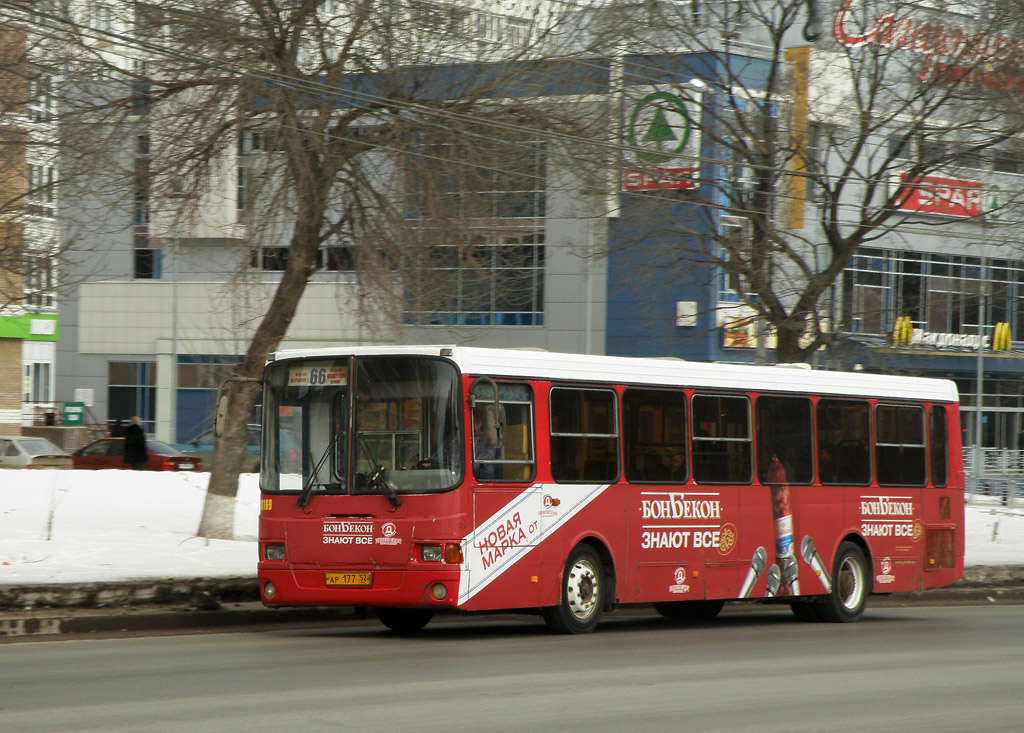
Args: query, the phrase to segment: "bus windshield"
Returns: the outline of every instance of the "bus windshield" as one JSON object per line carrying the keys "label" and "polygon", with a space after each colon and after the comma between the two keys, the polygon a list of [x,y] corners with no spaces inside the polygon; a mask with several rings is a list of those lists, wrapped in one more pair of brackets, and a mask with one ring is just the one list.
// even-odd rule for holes
{"label": "bus windshield", "polygon": [[459,417],[460,391],[457,369],[450,362],[428,357],[387,357],[308,359],[283,361],[268,366],[264,413],[266,423],[262,482],[265,490],[307,490],[303,493],[417,493],[449,490],[458,485],[463,474],[462,440]]}

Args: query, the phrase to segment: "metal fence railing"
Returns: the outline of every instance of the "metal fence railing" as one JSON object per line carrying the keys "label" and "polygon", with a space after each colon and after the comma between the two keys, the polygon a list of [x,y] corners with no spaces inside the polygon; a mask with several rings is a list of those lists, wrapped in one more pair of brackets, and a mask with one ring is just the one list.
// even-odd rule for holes
{"label": "metal fence railing", "polygon": [[975,471],[975,449],[971,447],[963,448],[964,467],[966,479],[965,488],[968,502],[977,497],[988,497],[1005,506],[1012,506],[1024,500],[1024,450],[992,448],[981,448],[981,473]]}

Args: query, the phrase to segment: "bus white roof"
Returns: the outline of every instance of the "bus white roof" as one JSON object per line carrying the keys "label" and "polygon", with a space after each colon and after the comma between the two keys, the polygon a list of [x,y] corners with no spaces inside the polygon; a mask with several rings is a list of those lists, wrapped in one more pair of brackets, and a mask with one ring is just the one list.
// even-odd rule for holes
{"label": "bus white roof", "polygon": [[426,346],[390,346],[285,350],[274,353],[270,360],[357,355],[421,355],[444,356],[454,362],[464,374],[574,382],[651,385],[782,393],[789,392],[941,402],[958,402],[957,386],[950,380],[809,369],[801,365],[763,366],[687,361],[678,359],[602,356],[529,350],[430,345]]}

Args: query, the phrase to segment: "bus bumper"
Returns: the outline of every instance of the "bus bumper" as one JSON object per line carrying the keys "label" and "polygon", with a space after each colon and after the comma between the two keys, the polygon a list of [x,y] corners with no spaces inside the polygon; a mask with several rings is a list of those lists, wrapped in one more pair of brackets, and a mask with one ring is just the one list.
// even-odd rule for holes
{"label": "bus bumper", "polygon": [[[320,569],[269,568],[258,566],[258,578],[261,600],[265,606],[310,606],[416,607],[457,608],[460,574],[458,569],[427,568],[360,571],[371,573],[368,586],[340,586],[332,584],[342,581],[337,571]],[[366,578],[360,578],[359,582],[366,582]]]}

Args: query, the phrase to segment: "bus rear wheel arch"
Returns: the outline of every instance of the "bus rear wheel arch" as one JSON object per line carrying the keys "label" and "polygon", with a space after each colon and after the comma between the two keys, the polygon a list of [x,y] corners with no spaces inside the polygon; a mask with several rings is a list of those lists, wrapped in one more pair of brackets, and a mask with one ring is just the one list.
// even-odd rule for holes
{"label": "bus rear wheel arch", "polygon": [[872,588],[871,567],[864,551],[859,544],[846,539],[839,546],[834,560],[831,592],[825,596],[816,610],[821,620],[836,623],[848,623],[858,621],[862,615]]}
{"label": "bus rear wheel arch", "polygon": [[597,625],[608,600],[611,583],[610,577],[598,552],[588,544],[582,543],[576,546],[569,555],[564,569],[558,605],[544,609],[543,617],[550,630],[564,634],[590,633]]}

